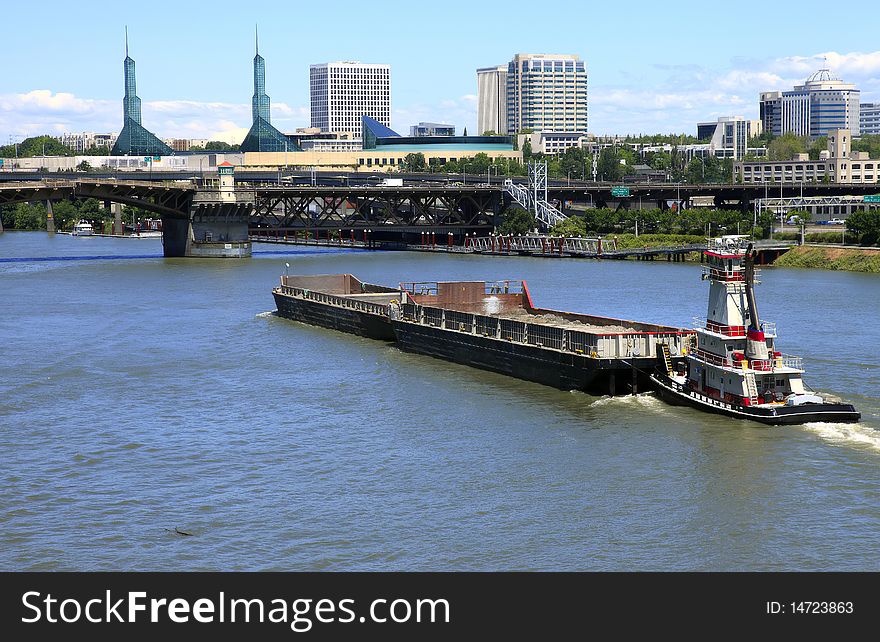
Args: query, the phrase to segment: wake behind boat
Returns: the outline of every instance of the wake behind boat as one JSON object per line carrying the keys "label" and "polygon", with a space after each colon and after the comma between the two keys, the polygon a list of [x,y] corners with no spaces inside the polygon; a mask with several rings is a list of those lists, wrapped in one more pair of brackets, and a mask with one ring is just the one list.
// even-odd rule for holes
{"label": "wake behind boat", "polygon": [[783,354],[776,350],[776,329],[774,323],[761,322],[754,293],[755,277],[754,255],[746,236],[727,236],[710,240],[703,277],[711,282],[706,324],[696,329],[696,342],[684,361],[674,365],[669,361],[650,377],[662,398],[670,403],[695,407],[702,410],[775,425],[814,422],[858,422],[861,416],[854,406],[808,391],[802,379],[804,370],[801,358]]}

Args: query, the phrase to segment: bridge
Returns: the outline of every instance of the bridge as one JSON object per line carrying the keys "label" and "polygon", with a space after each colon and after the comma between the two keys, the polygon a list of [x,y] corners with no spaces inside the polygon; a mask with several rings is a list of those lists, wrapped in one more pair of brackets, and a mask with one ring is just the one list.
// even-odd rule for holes
{"label": "bridge", "polygon": [[[262,172],[240,172],[225,192],[218,187],[217,179],[180,176],[173,179],[139,172],[137,178],[103,178],[89,174],[15,181],[0,173],[0,205],[28,201],[44,201],[50,204],[56,200],[94,198],[108,203],[129,205],[154,213],[163,219],[163,239],[166,256],[190,256],[196,244],[247,243],[249,236],[312,233],[346,230],[350,234],[371,229],[371,242],[417,242],[423,232],[452,233],[457,244],[463,245],[466,236],[488,236],[495,228],[497,220],[513,200],[502,179],[486,181],[484,176],[468,176],[466,182],[430,174],[404,175],[418,177],[418,181],[400,186],[377,185],[378,175],[365,176],[352,173],[318,177],[307,173]],[[767,196],[795,197],[875,194],[880,188],[876,185],[834,184],[776,185],[682,185],[665,183],[629,184],[629,197],[613,196],[611,184],[547,181],[547,198],[552,201],[581,203],[587,206],[601,207],[613,204],[620,208],[651,203],[665,209],[671,203],[684,203],[696,196],[711,196],[717,206],[738,207],[751,212],[752,203]]]}

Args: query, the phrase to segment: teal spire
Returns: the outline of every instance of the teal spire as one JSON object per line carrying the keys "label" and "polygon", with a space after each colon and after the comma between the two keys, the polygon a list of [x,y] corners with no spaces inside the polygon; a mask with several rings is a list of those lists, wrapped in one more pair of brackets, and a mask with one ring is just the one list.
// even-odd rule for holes
{"label": "teal spire", "polygon": [[136,85],[135,62],[129,54],[127,25],[125,31],[124,87],[123,110],[123,127],[111,151],[111,155],[134,155],[155,156],[168,155],[172,154],[172,150],[152,133],[144,128],[141,123],[141,99],[137,96]]}
{"label": "teal spire", "polygon": [[244,152],[270,152],[301,151],[296,141],[290,138],[271,125],[270,118],[270,98],[266,93],[265,70],[265,60],[260,56],[258,45],[258,32],[255,25],[254,89],[252,104],[252,111],[253,123],[239,149]]}
{"label": "teal spire", "polygon": [[128,37],[127,25],[125,28],[125,49],[126,55],[124,61],[124,75],[125,91],[123,102],[124,119],[132,119],[136,124],[141,124],[141,103],[136,91],[136,84],[135,61],[129,56]]}
{"label": "teal spire", "polygon": [[270,99],[265,90],[265,60],[259,55],[258,46],[258,34],[255,26],[255,46],[254,69],[254,93],[252,101],[252,115],[255,122],[259,117],[267,123],[271,123],[270,116]]}

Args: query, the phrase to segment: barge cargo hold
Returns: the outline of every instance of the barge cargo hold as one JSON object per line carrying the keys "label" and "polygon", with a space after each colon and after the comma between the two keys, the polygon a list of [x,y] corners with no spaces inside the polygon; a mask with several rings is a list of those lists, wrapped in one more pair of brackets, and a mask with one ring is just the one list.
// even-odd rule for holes
{"label": "barge cargo hold", "polygon": [[400,291],[395,289],[361,282],[349,273],[335,275],[281,276],[281,286],[272,290],[279,315],[289,319],[378,340],[395,341],[395,336],[389,314],[391,301],[400,302]]}
{"label": "barge cargo hold", "polygon": [[394,341],[402,349],[567,390],[580,390],[602,394],[632,393],[651,388],[650,374],[660,363],[681,361],[688,350],[694,330],[538,308],[534,306],[525,281],[475,282],[429,282],[403,283],[396,289],[364,283],[350,275],[325,275],[317,276],[285,276],[273,292],[280,316],[377,339]]}

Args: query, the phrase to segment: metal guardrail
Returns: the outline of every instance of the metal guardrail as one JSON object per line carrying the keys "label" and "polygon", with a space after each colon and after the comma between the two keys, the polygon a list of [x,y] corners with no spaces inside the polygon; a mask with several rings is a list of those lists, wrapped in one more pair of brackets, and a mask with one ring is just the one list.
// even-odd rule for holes
{"label": "metal guardrail", "polygon": [[550,255],[559,254],[590,256],[598,256],[608,252],[617,252],[616,240],[612,239],[586,238],[576,237],[561,237],[542,235],[515,236],[511,235],[497,235],[499,236],[476,237],[467,242],[471,252],[506,253],[515,252],[519,253],[546,254]]}
{"label": "metal guardrail", "polygon": [[320,292],[317,292],[302,288],[296,288],[291,286],[281,285],[281,293],[317,302],[382,316],[390,317],[389,306]]}

